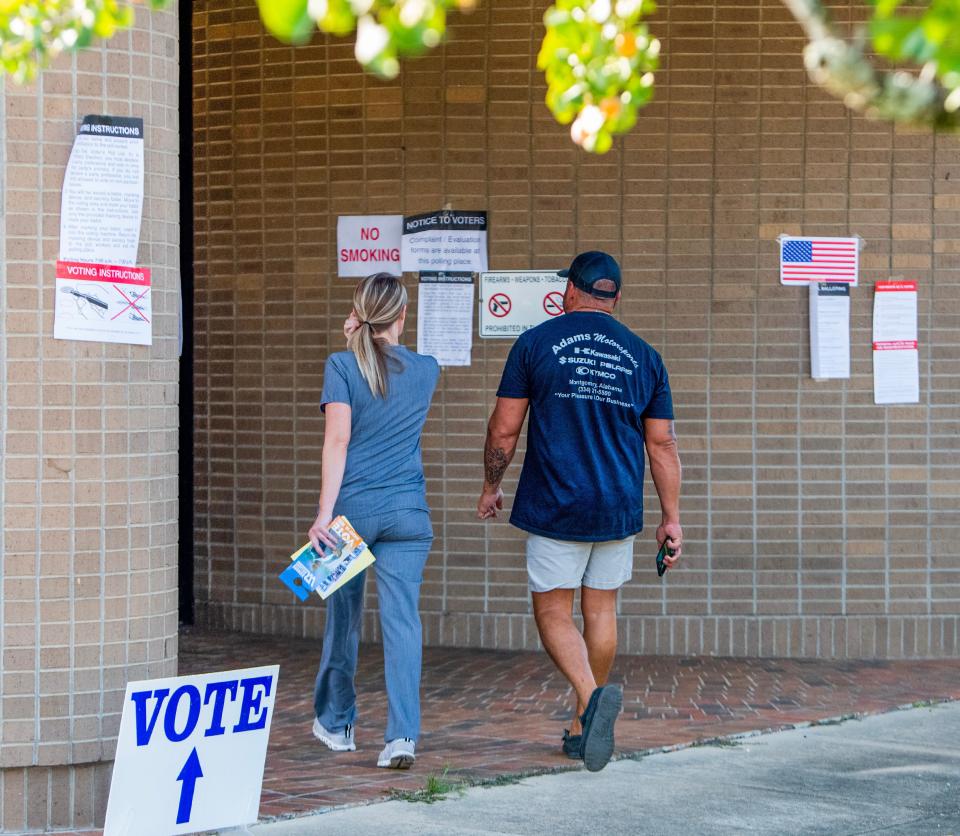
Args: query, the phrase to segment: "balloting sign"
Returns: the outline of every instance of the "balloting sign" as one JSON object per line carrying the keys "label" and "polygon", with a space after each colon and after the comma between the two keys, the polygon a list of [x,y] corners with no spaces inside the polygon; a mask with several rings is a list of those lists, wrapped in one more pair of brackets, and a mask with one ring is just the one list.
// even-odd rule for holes
{"label": "balloting sign", "polygon": [[271,666],[226,672],[128,683],[126,692],[103,836],[164,836],[248,824],[257,821],[266,751],[275,700],[279,666]]}
{"label": "balloting sign", "polygon": [[556,271],[501,271],[480,273],[480,315],[479,337],[517,337],[525,331],[545,321],[563,313],[563,293],[568,279],[557,276]]}

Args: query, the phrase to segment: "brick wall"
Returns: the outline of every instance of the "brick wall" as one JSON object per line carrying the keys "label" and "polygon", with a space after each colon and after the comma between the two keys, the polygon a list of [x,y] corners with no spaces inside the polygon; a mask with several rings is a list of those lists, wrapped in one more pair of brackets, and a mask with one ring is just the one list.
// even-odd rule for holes
{"label": "brick wall", "polygon": [[[634,580],[621,593],[622,648],[629,652],[908,657],[956,654],[960,597],[958,451],[960,148],[956,139],[902,131],[855,116],[808,83],[802,64],[800,31],[777,0],[666,0],[652,26],[664,45],[655,102],[643,112],[635,130],[601,159],[577,151],[543,106],[544,85],[535,65],[545,1],[497,0],[455,20],[447,46],[404,65],[399,81],[384,84],[360,73],[349,42],[321,38],[294,50],[262,32],[253,3],[195,3],[196,216],[197,230],[196,594],[202,623],[245,630],[317,636],[324,612],[319,604],[296,605],[274,577],[314,517],[323,427],[317,406],[324,358],[339,347],[354,282],[335,278],[336,217],[343,214],[414,213],[450,206],[489,210],[491,268],[559,268],[578,250],[603,247],[619,258],[626,272],[621,318],[662,352],[671,373],[684,466],[685,565],[660,584],[653,570],[653,534],[640,537]],[[444,370],[422,445],[437,538],[423,586],[424,622],[429,643],[514,648],[537,646],[526,593],[521,534],[503,522],[485,526],[474,520],[484,428],[509,342],[477,342],[471,368]],[[852,379],[817,383],[809,378],[807,293],[778,285],[776,235],[801,233],[863,236],[861,285],[852,294]],[[871,326],[872,282],[895,275],[920,281],[921,404],[881,408],[872,404]],[[659,516],[654,493],[648,490],[649,523]],[[510,497],[520,469],[515,464],[504,486]],[[365,635],[376,638],[375,615],[368,616]],[[841,19],[859,4],[836,4]]]}
{"label": "brick wall", "polygon": [[[89,827],[102,822],[126,681],[176,674],[177,649],[178,260],[179,256],[177,10],[154,12],[140,8],[136,28],[111,40],[109,46],[62,58],[35,84],[20,87],[0,79],[0,161],[3,171],[0,228],[3,304],[0,314],[0,422],[3,470],[0,480],[0,672],[0,832]],[[153,347],[54,340],[55,264],[58,255],[61,187],[73,139],[85,114],[138,115],[145,121],[145,196],[139,263],[152,269]]]}

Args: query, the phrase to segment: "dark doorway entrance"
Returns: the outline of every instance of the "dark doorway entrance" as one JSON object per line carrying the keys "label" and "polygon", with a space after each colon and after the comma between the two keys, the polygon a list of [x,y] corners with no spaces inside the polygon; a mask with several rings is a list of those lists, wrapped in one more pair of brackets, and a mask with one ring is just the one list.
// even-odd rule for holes
{"label": "dark doorway entrance", "polygon": [[179,541],[178,562],[179,618],[181,623],[194,624],[193,483],[193,300],[194,278],[193,159],[193,102],[192,43],[192,3],[186,0],[179,4],[179,38],[180,60],[179,93],[180,143],[180,270],[182,338],[179,403],[180,414],[179,449]]}

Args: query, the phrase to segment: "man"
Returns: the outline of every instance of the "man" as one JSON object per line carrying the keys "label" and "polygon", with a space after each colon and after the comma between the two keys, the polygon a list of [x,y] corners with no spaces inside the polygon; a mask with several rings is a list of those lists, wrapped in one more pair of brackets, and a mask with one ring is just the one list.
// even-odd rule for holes
{"label": "man", "polygon": [[[530,411],[526,455],[509,522],[528,532],[526,557],[535,618],[545,650],[576,691],[577,703],[571,728],[564,733],[563,748],[570,758],[582,758],[588,771],[601,770],[614,751],[614,723],[623,703],[620,687],[606,684],[617,645],[616,601],[618,588],[631,577],[634,537],[643,527],[644,446],[649,455],[652,477],[660,499],[662,518],[656,532],[657,544],[666,547],[665,567],[672,568],[681,555],[683,536],[679,518],[681,468],[673,426],[673,411],[667,373],[659,354],[612,316],[621,294],[621,275],[618,263],[606,253],[594,251],[579,254],[568,269],[557,274],[568,279],[564,295],[564,314],[523,333],[513,346],[504,369],[485,443],[485,480],[478,506],[479,519],[495,518],[504,501],[500,482],[512,459],[529,405]],[[581,592],[582,635],[572,617],[575,590]]]}

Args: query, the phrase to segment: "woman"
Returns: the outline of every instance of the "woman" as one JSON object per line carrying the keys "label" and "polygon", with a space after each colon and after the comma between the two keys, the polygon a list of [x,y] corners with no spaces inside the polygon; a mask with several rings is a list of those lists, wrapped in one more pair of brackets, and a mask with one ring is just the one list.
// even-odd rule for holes
{"label": "woman", "polygon": [[[322,454],[322,483],[317,517],[308,534],[315,549],[323,542],[335,545],[326,529],[333,517],[344,514],[374,553],[388,701],[388,722],[378,767],[407,769],[413,764],[420,723],[419,694],[422,648],[419,595],[423,569],[433,539],[421,459],[420,436],[439,375],[435,358],[414,353],[399,344],[406,316],[407,294],[398,278],[382,272],[360,281],[354,296],[354,308],[343,326],[349,351],[332,354],[326,362],[321,407],[327,417]],[[354,685],[361,622],[365,573],[361,573],[329,598],[321,662],[316,681],[314,735],[334,751],[355,751],[356,692]]]}

